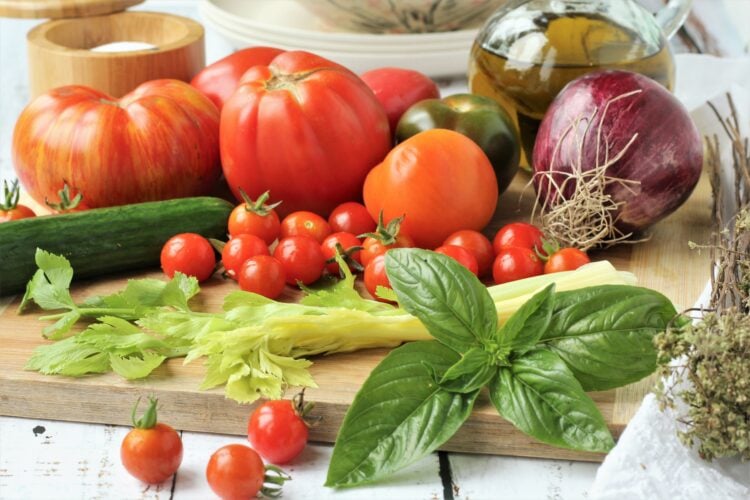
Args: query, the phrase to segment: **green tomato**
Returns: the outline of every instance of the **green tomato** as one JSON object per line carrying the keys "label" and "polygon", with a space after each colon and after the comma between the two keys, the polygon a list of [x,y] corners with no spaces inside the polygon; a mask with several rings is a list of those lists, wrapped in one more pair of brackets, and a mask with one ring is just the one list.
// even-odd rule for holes
{"label": "green tomato", "polygon": [[499,192],[503,192],[509,185],[518,170],[520,157],[520,139],[511,118],[506,111],[491,99],[473,94],[457,94],[440,99],[427,99],[414,104],[403,114],[396,129],[396,141],[401,142],[423,131],[436,128],[449,129],[460,133],[470,138],[482,149],[489,159],[496,174]]}

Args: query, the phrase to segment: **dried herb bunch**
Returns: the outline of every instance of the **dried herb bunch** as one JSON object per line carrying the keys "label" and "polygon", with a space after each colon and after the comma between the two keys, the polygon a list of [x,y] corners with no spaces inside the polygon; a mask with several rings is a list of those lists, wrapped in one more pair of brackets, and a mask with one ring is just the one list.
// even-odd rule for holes
{"label": "dried herb bunch", "polygon": [[[700,321],[669,329],[655,338],[662,381],[656,392],[662,407],[676,408],[682,416],[678,419],[685,426],[677,432],[682,442],[689,446],[697,445],[700,456],[708,460],[720,457],[738,456],[744,460],[750,460],[750,154],[747,138],[742,138],[736,109],[729,95],[730,117],[724,118],[712,107],[732,145],[732,168],[735,175],[735,182],[729,194],[721,181],[722,164],[718,136],[707,138],[707,159],[714,197],[713,216],[720,231],[714,235],[711,244],[700,247],[710,249],[712,257],[712,291],[709,312],[705,312]],[[738,212],[727,224],[722,218],[722,206],[727,195],[733,196]]]}

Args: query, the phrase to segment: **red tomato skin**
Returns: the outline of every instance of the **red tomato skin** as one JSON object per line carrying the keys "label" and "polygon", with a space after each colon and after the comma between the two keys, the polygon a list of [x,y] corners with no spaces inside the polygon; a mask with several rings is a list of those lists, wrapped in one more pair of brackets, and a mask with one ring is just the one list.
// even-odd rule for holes
{"label": "red tomato skin", "polygon": [[375,230],[377,226],[376,222],[371,216],[364,205],[356,202],[347,202],[340,205],[333,210],[329,216],[328,221],[330,227],[333,232],[347,232],[358,236]]}
{"label": "red tomato skin", "polygon": [[216,264],[216,260],[213,248],[206,238],[195,233],[183,233],[174,236],[167,241],[161,251],[161,266],[165,274],[171,279],[177,271],[195,277],[200,283],[206,280],[213,274]]}
{"label": "red tomato skin", "polygon": [[307,236],[312,238],[320,243],[331,233],[331,229],[326,219],[312,212],[306,211],[298,211],[287,215],[281,223],[280,230],[280,238],[286,238],[292,236]]}
{"label": "red tomato skin", "polygon": [[346,68],[308,52],[292,51],[280,54],[267,66],[254,66],[244,74],[236,91],[225,104],[221,116],[221,158],[226,180],[234,194],[239,200],[240,188],[253,198],[270,189],[272,201],[284,200],[277,210],[281,216],[300,210],[308,210],[326,217],[338,204],[360,198],[364,180],[369,170],[382,160],[390,148],[391,140],[385,111],[365,83]]}
{"label": "red tomato skin", "polygon": [[280,230],[280,220],[275,210],[271,209],[267,215],[260,215],[246,209],[246,205],[243,203],[233,209],[228,220],[228,233],[233,237],[242,234],[251,234],[259,237],[263,239],[267,245],[271,245],[279,236]]}
{"label": "red tomato skin", "polygon": [[381,286],[392,289],[391,285],[386,273],[385,257],[385,253],[383,253],[374,257],[365,267],[364,276],[364,281],[366,288],[371,296],[376,300],[383,302],[390,302],[377,296],[376,291],[378,286]]}
{"label": "red tomato skin", "polygon": [[394,133],[399,120],[406,110],[414,104],[422,100],[440,97],[440,92],[435,82],[427,76],[417,71],[403,68],[383,67],[362,73],[361,78],[371,89],[386,111],[391,132]]}
{"label": "red tomato skin", "polygon": [[576,248],[563,248],[554,253],[549,257],[544,266],[544,273],[547,274],[558,272],[575,270],[584,265],[590,263],[590,260],[586,253]]}
{"label": "red tomato skin", "polygon": [[217,61],[206,67],[193,77],[190,84],[202,92],[221,110],[224,104],[231,96],[236,89],[243,74],[250,68],[257,65],[267,65],[278,55],[284,51],[276,48],[258,46],[237,51]]}
{"label": "red tomato skin", "polygon": [[[327,236],[321,245],[325,260],[328,260],[335,257],[336,253],[336,243],[339,243],[345,251],[357,246],[361,246],[361,241],[354,234],[346,232],[337,232]],[[329,273],[335,275],[339,275],[339,265],[334,262],[326,264],[326,268]],[[362,265],[361,256],[361,250],[350,253],[350,258]]]}
{"label": "red tomato skin", "polygon": [[367,266],[373,259],[379,255],[383,255],[386,251],[392,248],[414,248],[416,245],[413,239],[405,233],[399,232],[394,243],[389,245],[386,245],[378,239],[370,237],[365,238],[363,245],[363,249],[361,252],[361,260],[363,265]]}
{"label": "red tomato skin", "polygon": [[531,224],[520,222],[516,222],[505,225],[501,228],[495,236],[493,240],[493,247],[496,254],[500,253],[501,248],[518,247],[536,250],[542,253],[543,247],[543,234],[540,229]]}
{"label": "red tomato skin", "polygon": [[473,254],[477,261],[479,276],[484,276],[491,272],[493,262],[495,255],[493,246],[489,239],[480,232],[472,230],[459,230],[448,237],[443,243],[443,245],[455,245],[464,248]]}
{"label": "red tomato skin", "polygon": [[435,252],[448,256],[452,258],[465,267],[473,274],[476,276],[478,275],[478,263],[476,257],[468,250],[462,247],[455,245],[444,245],[435,249]]}
{"label": "red tomato skin", "polygon": [[382,210],[385,224],[398,217],[405,216],[401,227],[404,232],[413,238],[417,246],[423,248],[436,248],[451,234],[460,229],[481,230],[489,223],[495,212],[498,199],[498,188],[494,171],[485,153],[469,138],[452,130],[432,129],[414,135],[391,150],[383,161],[369,172],[363,188],[364,203],[372,217],[376,217]]}
{"label": "red tomato skin", "polygon": [[237,279],[239,270],[243,263],[252,257],[260,255],[270,255],[268,247],[264,240],[252,234],[240,234],[230,239],[224,246],[222,253],[222,262],[227,273],[232,279]]}
{"label": "red tomato skin", "polygon": [[281,262],[284,268],[287,284],[296,286],[298,281],[306,285],[313,283],[319,279],[325,267],[325,258],[320,245],[316,240],[306,236],[293,236],[280,240],[272,255]]}
{"label": "red tomato skin", "polygon": [[255,498],[263,486],[265,474],[265,467],[258,453],[249,447],[239,444],[230,444],[219,449],[210,457],[206,470],[206,479],[215,494],[224,500],[239,500]]}
{"label": "red tomato skin", "polygon": [[174,474],[180,466],[183,455],[183,448],[180,436],[170,425],[158,423],[153,428],[145,429],[134,428],[126,436],[121,445],[121,460],[124,467],[131,475],[148,484],[158,484],[163,482]]}
{"label": "red tomato skin", "polygon": [[493,264],[493,277],[496,283],[500,284],[527,278],[543,274],[544,270],[544,266],[542,261],[533,249],[518,247],[509,247],[502,249],[497,255]]}
{"label": "red tomato skin", "polygon": [[66,182],[84,193],[86,204],[93,208],[208,194],[213,188],[221,172],[219,153],[219,111],[208,98],[185,82],[164,79],[146,82],[119,100],[94,89],[76,85],[59,87],[37,97],[23,110],[15,125],[12,144],[12,162],[22,185],[35,201],[44,206],[45,196],[53,200]]}
{"label": "red tomato skin", "polygon": [[0,223],[27,218],[35,217],[37,215],[30,208],[24,205],[15,205],[17,206],[9,210],[0,210]]}
{"label": "red tomato skin", "polygon": [[272,463],[278,465],[287,464],[296,458],[305,448],[308,438],[308,427],[300,416],[296,413],[291,401],[287,400],[266,401],[252,412],[248,424],[248,438],[251,445],[263,458]]}
{"label": "red tomato skin", "polygon": [[271,299],[275,299],[281,295],[284,290],[286,283],[286,275],[282,264],[275,258],[268,255],[257,255],[246,260],[241,266],[238,271],[238,279],[239,285],[242,290],[259,294]]}

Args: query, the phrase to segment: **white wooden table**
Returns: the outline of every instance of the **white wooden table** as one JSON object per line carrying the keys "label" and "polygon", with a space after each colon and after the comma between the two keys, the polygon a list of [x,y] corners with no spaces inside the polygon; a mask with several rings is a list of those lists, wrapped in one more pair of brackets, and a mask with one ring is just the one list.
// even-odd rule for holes
{"label": "white wooden table", "polygon": [[[129,476],[120,465],[119,446],[128,429],[124,427],[17,418],[0,417],[0,499],[49,499],[99,498],[200,499],[213,498],[204,476],[206,463],[213,451],[226,444],[246,442],[241,437],[182,432],[185,453],[182,465],[175,477],[158,486],[148,486]],[[443,498],[470,499],[572,499],[585,498],[587,489],[593,480],[598,465],[563,461],[436,453],[401,473],[388,484],[335,492],[322,486],[331,452],[329,445],[309,445],[301,457],[286,468],[294,478],[284,486],[284,497],[297,499],[346,498],[438,499]],[[28,99],[25,52],[25,33],[37,22],[0,19],[0,180],[14,178],[10,158],[10,143],[15,120]],[[143,8],[170,12],[198,18],[197,0],[148,0]],[[207,60],[211,62],[229,53],[230,49],[220,38],[209,31],[207,35]],[[719,17],[715,0],[698,0],[699,7]],[[747,14],[750,0],[727,0],[728,4]],[[740,37],[746,45],[750,39],[746,32]]]}

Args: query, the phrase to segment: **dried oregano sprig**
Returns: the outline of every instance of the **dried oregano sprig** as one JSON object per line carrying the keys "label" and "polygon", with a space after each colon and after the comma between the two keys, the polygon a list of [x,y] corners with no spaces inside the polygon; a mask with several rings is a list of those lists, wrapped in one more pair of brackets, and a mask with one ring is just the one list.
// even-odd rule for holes
{"label": "dried oregano sprig", "polygon": [[[683,329],[670,329],[656,336],[655,341],[661,366],[660,375],[664,378],[674,374],[677,379],[690,383],[682,389],[665,388],[663,381],[657,391],[662,407],[676,407],[677,398],[686,404],[686,414],[678,420],[685,426],[677,432],[680,439],[687,447],[697,445],[700,456],[706,460],[737,455],[744,460],[750,460],[750,316],[743,313],[724,312],[720,314],[707,313],[700,322],[689,325]],[[668,364],[674,358],[680,358],[680,366]]]}
{"label": "dried oregano sprig", "polygon": [[[679,328],[672,328],[655,338],[660,364],[661,383],[656,392],[661,406],[674,408],[683,426],[677,434],[687,446],[697,446],[700,456],[706,459],[736,456],[750,461],[750,150],[747,138],[743,138],[740,132],[738,116],[732,99],[729,95],[730,118],[722,118],[716,109],[712,106],[732,145],[732,167],[722,165],[718,136],[706,138],[708,166],[714,198],[713,217],[719,230],[713,237],[711,244],[701,247],[710,249],[712,258],[710,312],[705,312],[701,321]],[[732,196],[739,211],[728,224],[723,220],[721,209],[726,196]],[[735,184],[729,189],[721,183],[721,168],[733,168],[735,176]]]}

